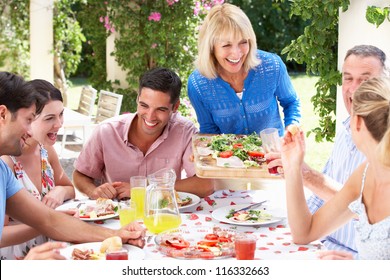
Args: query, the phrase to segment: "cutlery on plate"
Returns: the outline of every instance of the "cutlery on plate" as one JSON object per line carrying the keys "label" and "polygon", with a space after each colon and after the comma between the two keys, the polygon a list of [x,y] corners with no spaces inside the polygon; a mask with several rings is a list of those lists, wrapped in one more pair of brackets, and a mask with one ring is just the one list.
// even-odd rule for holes
{"label": "cutlery on plate", "polygon": [[253,204],[243,208],[235,210],[233,213],[234,214],[238,212],[247,210],[258,207],[267,202],[269,201],[267,200],[263,200],[265,201],[262,201],[258,203]]}
{"label": "cutlery on plate", "polygon": [[81,206],[81,205],[85,204],[81,202],[75,207],[79,209]]}

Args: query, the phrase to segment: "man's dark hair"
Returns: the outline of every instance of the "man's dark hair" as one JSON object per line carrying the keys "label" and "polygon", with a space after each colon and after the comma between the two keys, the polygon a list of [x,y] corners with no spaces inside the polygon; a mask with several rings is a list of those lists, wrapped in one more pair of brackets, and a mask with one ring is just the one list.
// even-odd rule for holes
{"label": "man's dark hair", "polygon": [[141,92],[142,88],[149,88],[153,90],[157,90],[169,94],[171,104],[175,104],[178,100],[179,101],[182,83],[179,77],[176,73],[169,69],[165,68],[154,68],[144,73],[140,79],[139,86],[139,95]]}
{"label": "man's dark hair", "polygon": [[24,108],[28,108],[35,104],[36,106],[36,113],[39,114],[42,110],[48,99],[47,94],[40,94],[20,76],[7,72],[0,72],[0,105],[5,105],[14,117],[18,110]]}

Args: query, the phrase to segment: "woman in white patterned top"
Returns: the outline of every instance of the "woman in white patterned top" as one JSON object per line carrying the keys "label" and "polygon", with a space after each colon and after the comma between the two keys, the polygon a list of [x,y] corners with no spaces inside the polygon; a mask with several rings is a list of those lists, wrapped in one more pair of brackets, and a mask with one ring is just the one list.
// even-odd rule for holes
{"label": "woman in white patterned top", "polygon": [[[294,242],[299,243],[307,243],[320,238],[328,234],[351,219],[357,219],[356,224],[358,259],[390,259],[390,207],[388,202],[390,198],[390,79],[384,78],[373,78],[363,83],[354,94],[352,99],[351,122],[352,137],[358,149],[365,155],[367,160],[356,169],[339,192],[313,215],[309,211],[304,197],[301,169],[305,151],[305,143],[302,131],[296,135],[286,134],[282,148],[282,158],[286,181],[286,186],[288,217]],[[352,258],[348,253],[344,253],[344,257]]]}
{"label": "woman in white patterned top", "polygon": [[[53,146],[56,141],[57,133],[63,123],[63,103],[61,92],[50,83],[43,80],[34,80],[29,82],[37,91],[43,94],[48,94],[49,100],[38,117],[31,124],[33,136],[27,139],[22,151],[22,155],[17,157],[11,156],[3,156],[1,157],[13,171],[19,183],[35,197],[50,208],[55,208],[67,200],[75,197],[75,193],[73,185],[61,166],[56,152]],[[5,225],[1,242],[0,259],[23,259],[32,247],[43,243],[47,241],[47,237],[40,235],[37,231],[26,225],[13,220],[6,216],[5,219]]]}

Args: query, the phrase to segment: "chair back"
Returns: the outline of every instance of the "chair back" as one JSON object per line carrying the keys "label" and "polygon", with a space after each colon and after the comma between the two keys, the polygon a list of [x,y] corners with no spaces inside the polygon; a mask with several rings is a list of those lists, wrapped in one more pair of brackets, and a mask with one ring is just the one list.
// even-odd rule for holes
{"label": "chair back", "polygon": [[85,86],[82,88],[82,92],[81,92],[79,105],[77,111],[82,114],[92,117],[94,110],[95,103],[97,96],[97,90],[90,86]]}
{"label": "chair back", "polygon": [[99,94],[99,98],[98,102],[96,115],[95,122],[99,123],[107,119],[112,117],[117,116],[120,114],[121,105],[122,103],[123,95],[101,90]]}

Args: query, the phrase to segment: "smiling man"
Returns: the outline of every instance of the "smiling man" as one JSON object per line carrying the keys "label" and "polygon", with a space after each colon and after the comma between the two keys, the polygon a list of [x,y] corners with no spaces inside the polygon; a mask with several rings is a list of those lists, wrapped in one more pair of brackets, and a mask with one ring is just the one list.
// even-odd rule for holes
{"label": "smiling man", "polygon": [[[99,125],[83,148],[74,165],[73,181],[78,190],[95,200],[99,197],[123,199],[130,196],[129,180],[131,176],[142,175],[146,176],[164,168],[174,168],[177,178],[175,190],[192,193],[202,197],[213,193],[212,180],[197,178],[194,165],[190,160],[192,153],[192,136],[199,131],[191,121],[181,116],[177,111],[180,104],[180,93],[182,84],[180,78],[171,70],[164,68],[156,68],[145,73],[140,80],[139,91],[137,99],[137,112],[133,114],[127,114],[112,118]],[[186,172],[186,178],[182,179],[182,170]]]}

